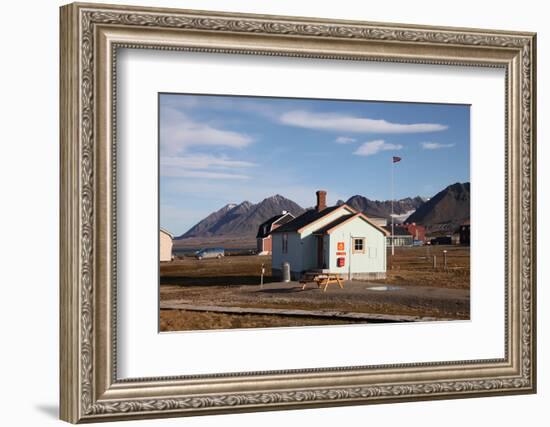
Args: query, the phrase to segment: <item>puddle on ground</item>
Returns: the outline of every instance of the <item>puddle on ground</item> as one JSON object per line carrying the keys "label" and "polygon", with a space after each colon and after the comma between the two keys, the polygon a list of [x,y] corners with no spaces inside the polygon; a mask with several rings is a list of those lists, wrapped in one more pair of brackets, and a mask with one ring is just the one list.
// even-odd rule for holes
{"label": "puddle on ground", "polygon": [[368,290],[377,291],[393,291],[402,289],[401,287],[388,285],[383,285],[381,286],[375,286],[367,287]]}

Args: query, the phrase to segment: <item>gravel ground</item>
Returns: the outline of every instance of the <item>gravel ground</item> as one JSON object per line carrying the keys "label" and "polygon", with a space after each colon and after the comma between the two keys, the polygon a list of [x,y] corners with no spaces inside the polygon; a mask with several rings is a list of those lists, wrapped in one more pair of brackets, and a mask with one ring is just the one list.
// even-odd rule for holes
{"label": "gravel ground", "polygon": [[[387,279],[378,281],[344,281],[344,289],[340,289],[337,284],[331,284],[325,293],[311,282],[303,291],[301,284],[294,282],[272,282],[269,257],[239,256],[200,261],[188,258],[161,265],[160,302],[176,302],[195,305],[250,308],[294,309],[318,311],[329,310],[348,312],[399,315],[468,320],[470,312],[469,265],[469,252],[462,248],[449,248],[449,269],[433,269],[422,247],[398,251]],[[331,319],[290,318],[286,316],[272,315],[268,316],[201,312],[194,312],[182,310],[161,310],[161,330],[216,329],[279,326],[292,326],[342,323]],[[266,268],[265,286],[259,287],[261,263]],[[431,248],[431,254],[442,252],[443,248]]]}
{"label": "gravel ground", "polygon": [[336,309],[345,311],[369,313],[376,312],[419,315],[465,319],[469,318],[469,290],[462,289],[408,286],[389,287],[389,290],[379,290],[388,286],[372,282],[344,281],[344,289],[340,289],[337,285],[331,284],[325,293],[312,283],[302,290],[302,285],[296,282],[277,282],[266,284],[262,289],[259,285],[232,286],[182,287],[171,285],[161,285],[161,301],[178,301],[186,304],[251,307],[294,308],[318,310],[323,309]]}

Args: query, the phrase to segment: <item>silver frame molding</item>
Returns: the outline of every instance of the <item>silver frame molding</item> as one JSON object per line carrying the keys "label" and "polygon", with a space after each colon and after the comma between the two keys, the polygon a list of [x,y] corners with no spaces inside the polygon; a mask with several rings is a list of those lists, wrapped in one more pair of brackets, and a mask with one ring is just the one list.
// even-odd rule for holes
{"label": "silver frame molding", "polygon": [[[298,408],[529,393],[536,392],[536,342],[535,293],[536,289],[535,82],[536,35],[532,33],[362,22],[89,4],[73,4],[61,7],[60,68],[61,204],[60,231],[60,417],[71,423]],[[506,86],[502,92],[506,100],[506,212],[505,355],[503,359],[278,371],[162,378],[117,379],[116,354],[116,60],[118,48],[153,49],[306,57],[363,61],[382,61],[505,68]]]}

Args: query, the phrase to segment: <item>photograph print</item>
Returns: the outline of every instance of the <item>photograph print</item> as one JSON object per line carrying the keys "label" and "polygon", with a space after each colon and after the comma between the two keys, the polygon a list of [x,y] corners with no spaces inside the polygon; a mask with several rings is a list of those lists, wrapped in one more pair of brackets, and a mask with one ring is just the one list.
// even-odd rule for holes
{"label": "photograph print", "polygon": [[159,322],[160,332],[206,330],[470,320],[470,105],[449,104],[162,93],[158,97],[159,131]]}

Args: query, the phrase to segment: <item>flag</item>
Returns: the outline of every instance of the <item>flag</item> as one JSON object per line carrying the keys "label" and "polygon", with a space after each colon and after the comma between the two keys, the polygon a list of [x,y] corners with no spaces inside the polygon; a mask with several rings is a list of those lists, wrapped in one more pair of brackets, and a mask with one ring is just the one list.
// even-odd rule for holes
{"label": "flag", "polygon": [[393,156],[392,160],[394,164],[395,163],[396,163],[402,160],[401,157]]}

